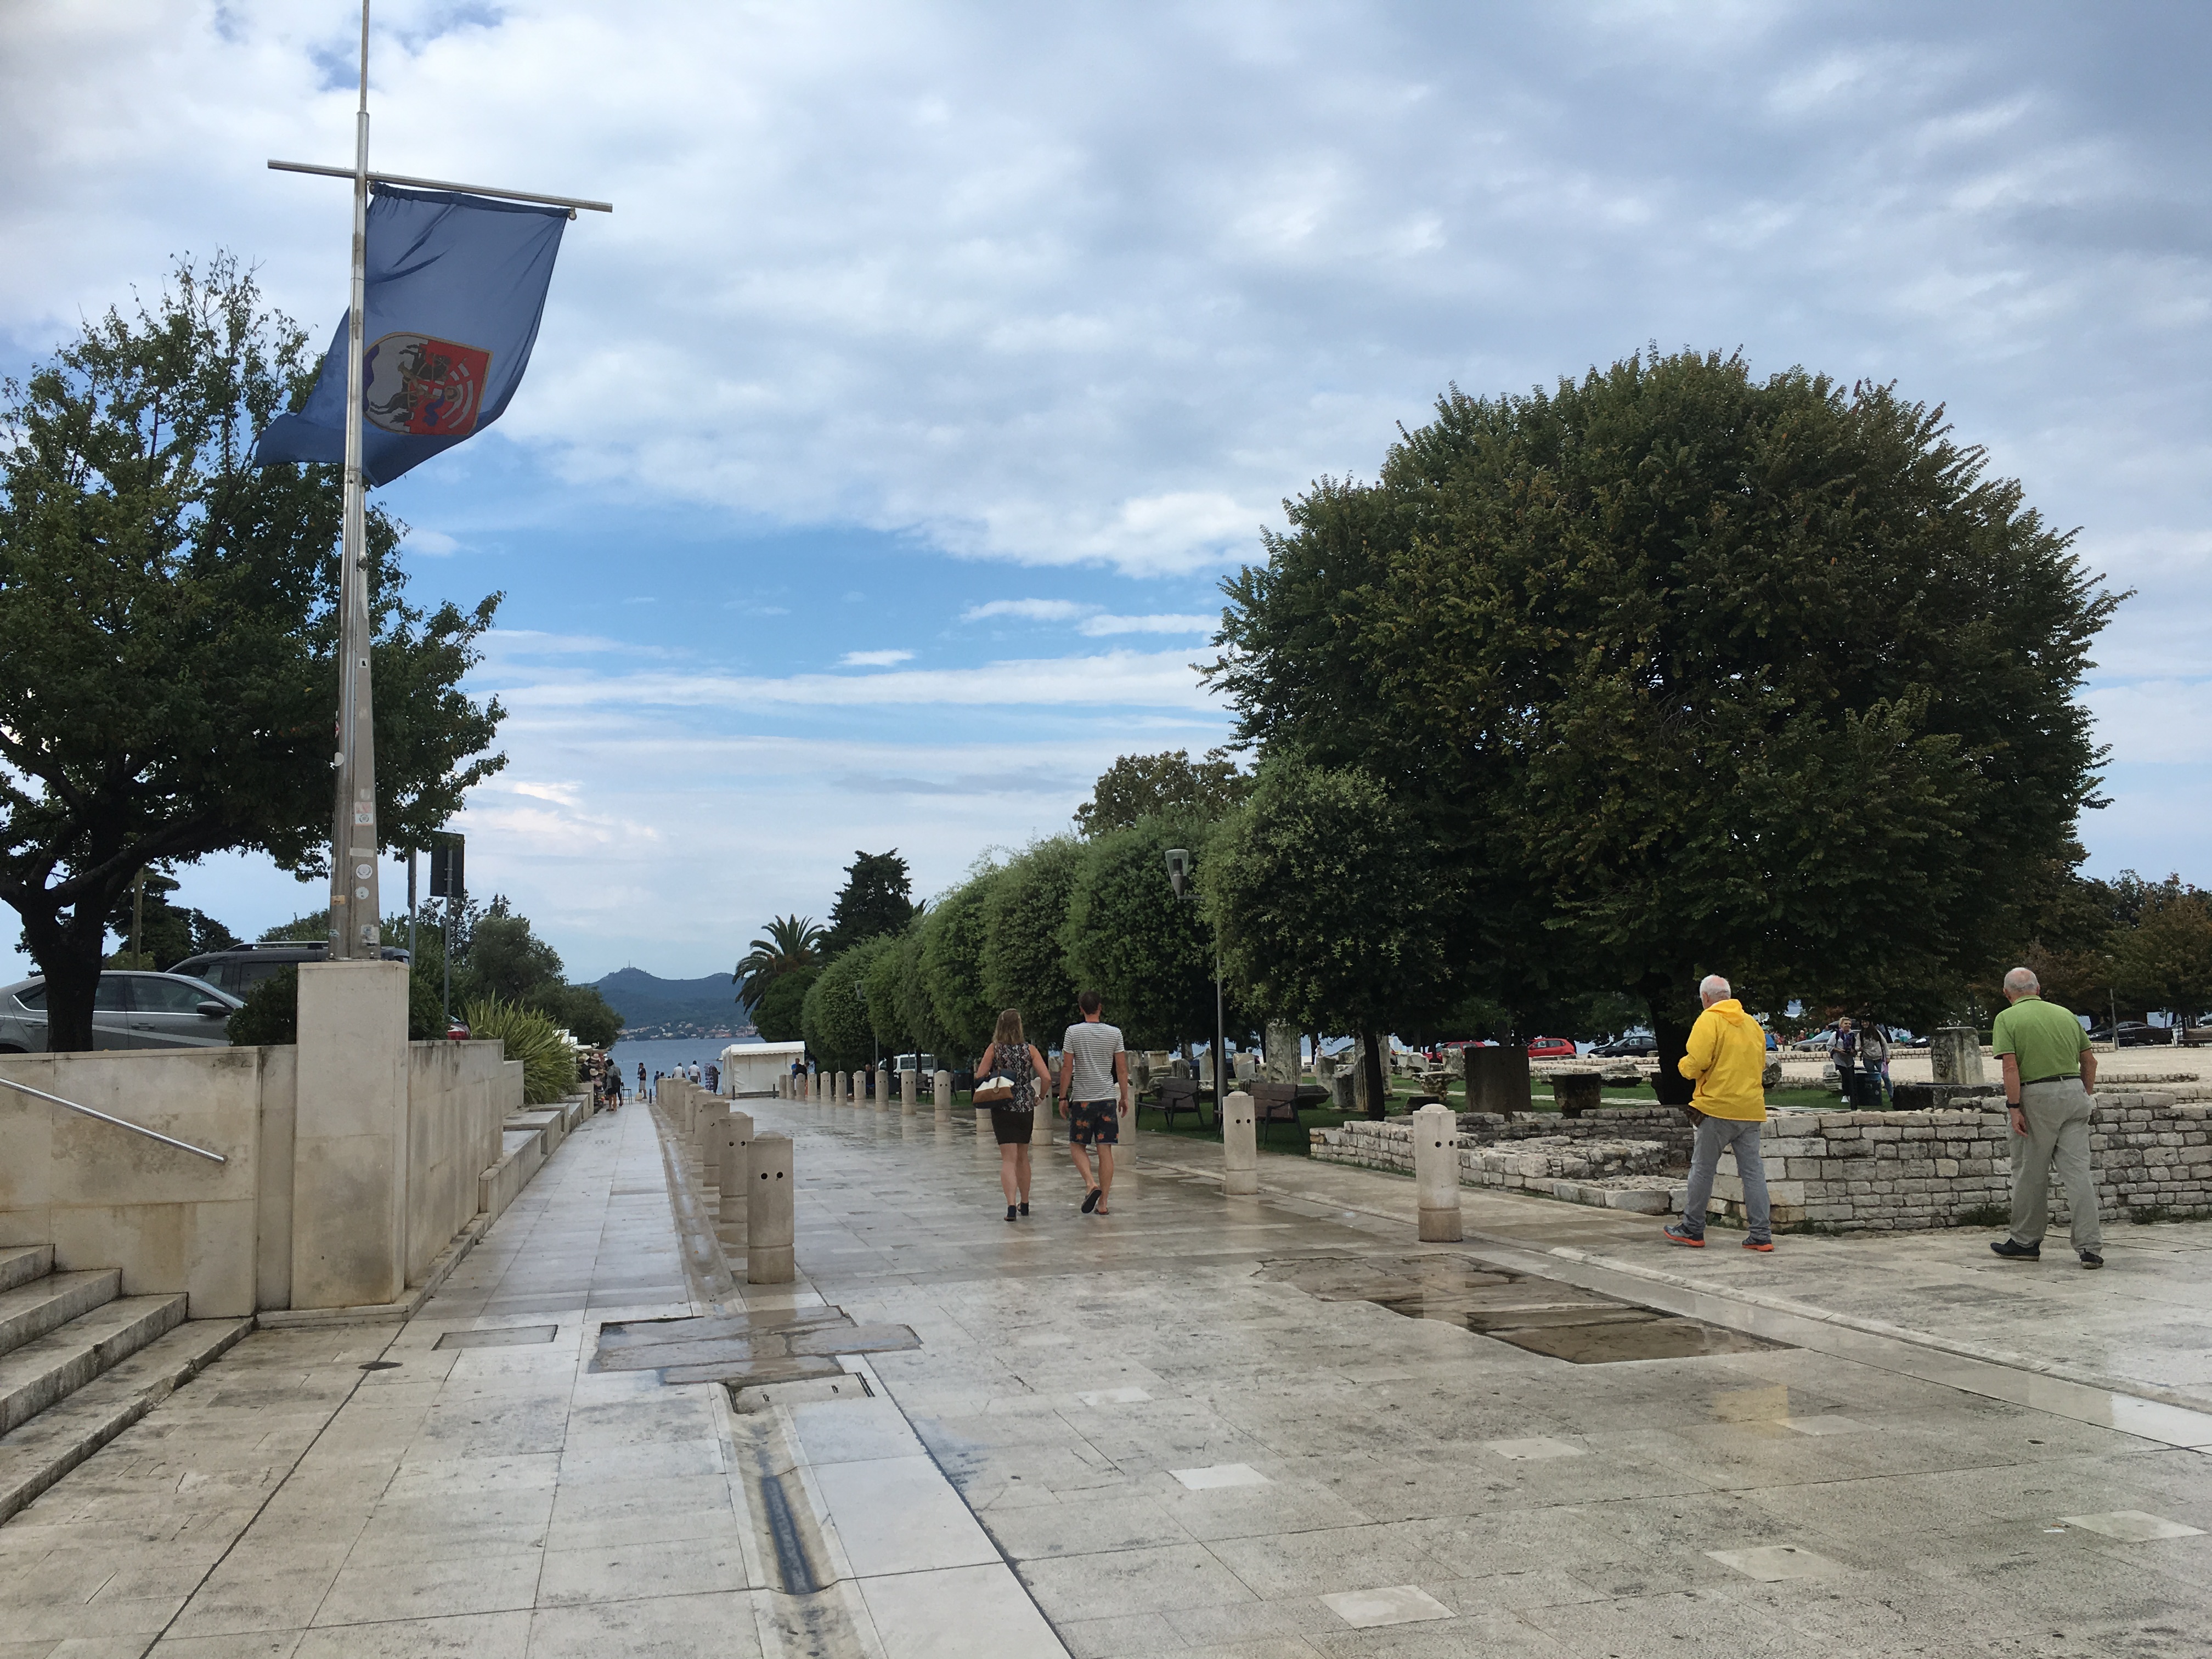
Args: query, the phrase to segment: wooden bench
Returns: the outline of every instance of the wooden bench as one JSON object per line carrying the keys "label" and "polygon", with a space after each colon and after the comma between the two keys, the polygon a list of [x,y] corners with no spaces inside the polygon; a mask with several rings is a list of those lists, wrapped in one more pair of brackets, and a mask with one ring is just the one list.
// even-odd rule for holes
{"label": "wooden bench", "polygon": [[[1155,1087],[1154,1108],[1160,1111],[1169,1127],[1172,1128],[1176,1112],[1188,1111],[1198,1119],[1201,1127],[1206,1127],[1205,1097],[1196,1079],[1167,1077],[1158,1079]],[[1137,1109],[1140,1112],[1144,1103],[1139,1100]]]}
{"label": "wooden bench", "polygon": [[1302,1108],[1328,1103],[1331,1091],[1320,1086],[1255,1081],[1249,1086],[1254,1103],[1256,1126],[1263,1131],[1271,1124],[1282,1123],[1290,1125],[1296,1133],[1303,1127],[1298,1114]]}

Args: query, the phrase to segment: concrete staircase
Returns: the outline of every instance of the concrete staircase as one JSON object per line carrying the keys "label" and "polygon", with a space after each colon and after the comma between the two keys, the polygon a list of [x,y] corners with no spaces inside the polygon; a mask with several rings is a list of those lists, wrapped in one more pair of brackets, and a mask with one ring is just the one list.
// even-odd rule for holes
{"label": "concrete staircase", "polygon": [[121,1273],[114,1269],[55,1273],[51,1246],[0,1247],[0,1522],[15,1514],[252,1328],[252,1319],[189,1320],[185,1294],[120,1296]]}

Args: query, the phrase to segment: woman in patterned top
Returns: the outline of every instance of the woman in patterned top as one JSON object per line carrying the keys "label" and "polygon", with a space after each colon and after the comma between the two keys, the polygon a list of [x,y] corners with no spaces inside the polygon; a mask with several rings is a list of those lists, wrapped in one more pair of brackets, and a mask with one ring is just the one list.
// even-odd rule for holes
{"label": "woman in patterned top", "polygon": [[1019,1011],[1008,1008],[999,1016],[993,1041],[976,1066],[979,1080],[997,1072],[1011,1078],[1014,1091],[1011,1100],[990,1106],[993,1129],[1000,1151],[1002,1188],[1006,1203],[1006,1219],[1010,1222],[1029,1214],[1031,1174],[1030,1146],[1037,1087],[1050,1088],[1050,1073],[1035,1046],[1025,1042]]}

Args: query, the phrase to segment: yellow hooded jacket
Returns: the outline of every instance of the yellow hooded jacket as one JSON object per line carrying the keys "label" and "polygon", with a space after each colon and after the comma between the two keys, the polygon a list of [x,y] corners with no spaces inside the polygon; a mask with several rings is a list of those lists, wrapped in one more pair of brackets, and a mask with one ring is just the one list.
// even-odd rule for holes
{"label": "yellow hooded jacket", "polygon": [[1677,1063],[1680,1074],[1696,1082],[1692,1108],[1708,1115],[1735,1121],[1764,1121],[1766,1116],[1762,1079],[1766,1059],[1765,1032],[1755,1019],[1745,1013],[1739,1000],[1731,997],[1717,1002],[1702,1012],[1692,1028],[1684,1057]]}

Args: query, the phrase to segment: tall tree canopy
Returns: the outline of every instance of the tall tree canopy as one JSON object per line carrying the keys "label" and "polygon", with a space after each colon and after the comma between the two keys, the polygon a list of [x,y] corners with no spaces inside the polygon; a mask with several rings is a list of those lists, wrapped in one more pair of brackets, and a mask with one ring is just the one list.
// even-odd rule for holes
{"label": "tall tree canopy", "polygon": [[[1149,818],[1092,840],[1076,867],[1060,939],[1067,971],[1079,989],[1097,989],[1107,1002],[1105,1018],[1123,1029],[1132,1048],[1159,1047],[1213,1036],[1215,1023],[1214,941],[1196,892],[1178,898],[1172,887],[1164,854],[1171,846],[1188,848],[1201,870],[1206,860],[1205,826]],[[1036,1034],[1048,1048],[1060,1032],[1040,1029]],[[1229,1030],[1239,1029],[1233,1015]]]}
{"label": "tall tree canopy", "polygon": [[[298,325],[264,308],[250,275],[218,258],[203,272],[184,263],[152,305],[100,316],[21,385],[0,395],[0,896],[21,915],[25,945],[48,981],[51,1046],[89,1048],[92,1001],[108,922],[137,871],[228,850],[258,850],[295,872],[320,872],[331,826],[337,551],[342,512],[337,467],[252,467],[253,430],[304,398],[319,365]],[[459,689],[499,599],[426,613],[406,604],[397,552],[403,531],[381,510],[368,514],[380,825],[390,845],[419,845],[459,806],[465,791],[505,763],[490,750],[503,711]]]}
{"label": "tall tree canopy", "polygon": [[1211,822],[1224,815],[1249,791],[1251,778],[1239,772],[1226,750],[1216,747],[1194,763],[1186,749],[1152,755],[1122,756],[1097,780],[1091,799],[1078,806],[1073,816],[1079,834],[1090,836],[1132,827],[1146,817],[1171,817],[1192,822]]}
{"label": "tall tree canopy", "polygon": [[907,861],[893,850],[876,855],[857,851],[830,913],[830,930],[824,950],[833,955],[869,939],[903,929],[917,912],[911,896],[911,878]]}
{"label": "tall tree canopy", "polygon": [[1675,1053],[1698,973],[1722,970],[1757,999],[1874,1000],[1909,1024],[1956,1006],[1975,970],[2023,943],[2017,900],[2073,836],[2096,783],[2087,712],[2076,700],[2092,640],[2118,605],[1976,449],[1953,442],[1941,410],[1795,369],[1757,381],[1736,356],[1652,354],[1520,398],[1440,399],[1436,420],[1394,446],[1374,486],[1323,481],[1289,507],[1290,533],[1268,538],[1269,562],[1231,578],[1215,681],[1238,708],[1241,736],[1327,767],[1362,765],[1383,782],[1459,875],[1452,952],[1494,996],[1617,985],[1643,994]]}
{"label": "tall tree canopy", "polygon": [[737,963],[732,977],[738,987],[737,1000],[756,1009],[774,981],[785,975],[806,972],[819,966],[828,933],[811,919],[793,915],[772,918],[763,936],[750,940],[747,955]]}
{"label": "tall tree canopy", "polygon": [[999,872],[986,899],[981,964],[984,1000],[995,1012],[1012,1008],[1021,1013],[1029,1036],[1048,1048],[1077,1017],[1078,988],[1068,969],[1062,937],[1085,847],[1068,836],[1056,836],[1036,842],[1012,859]]}

